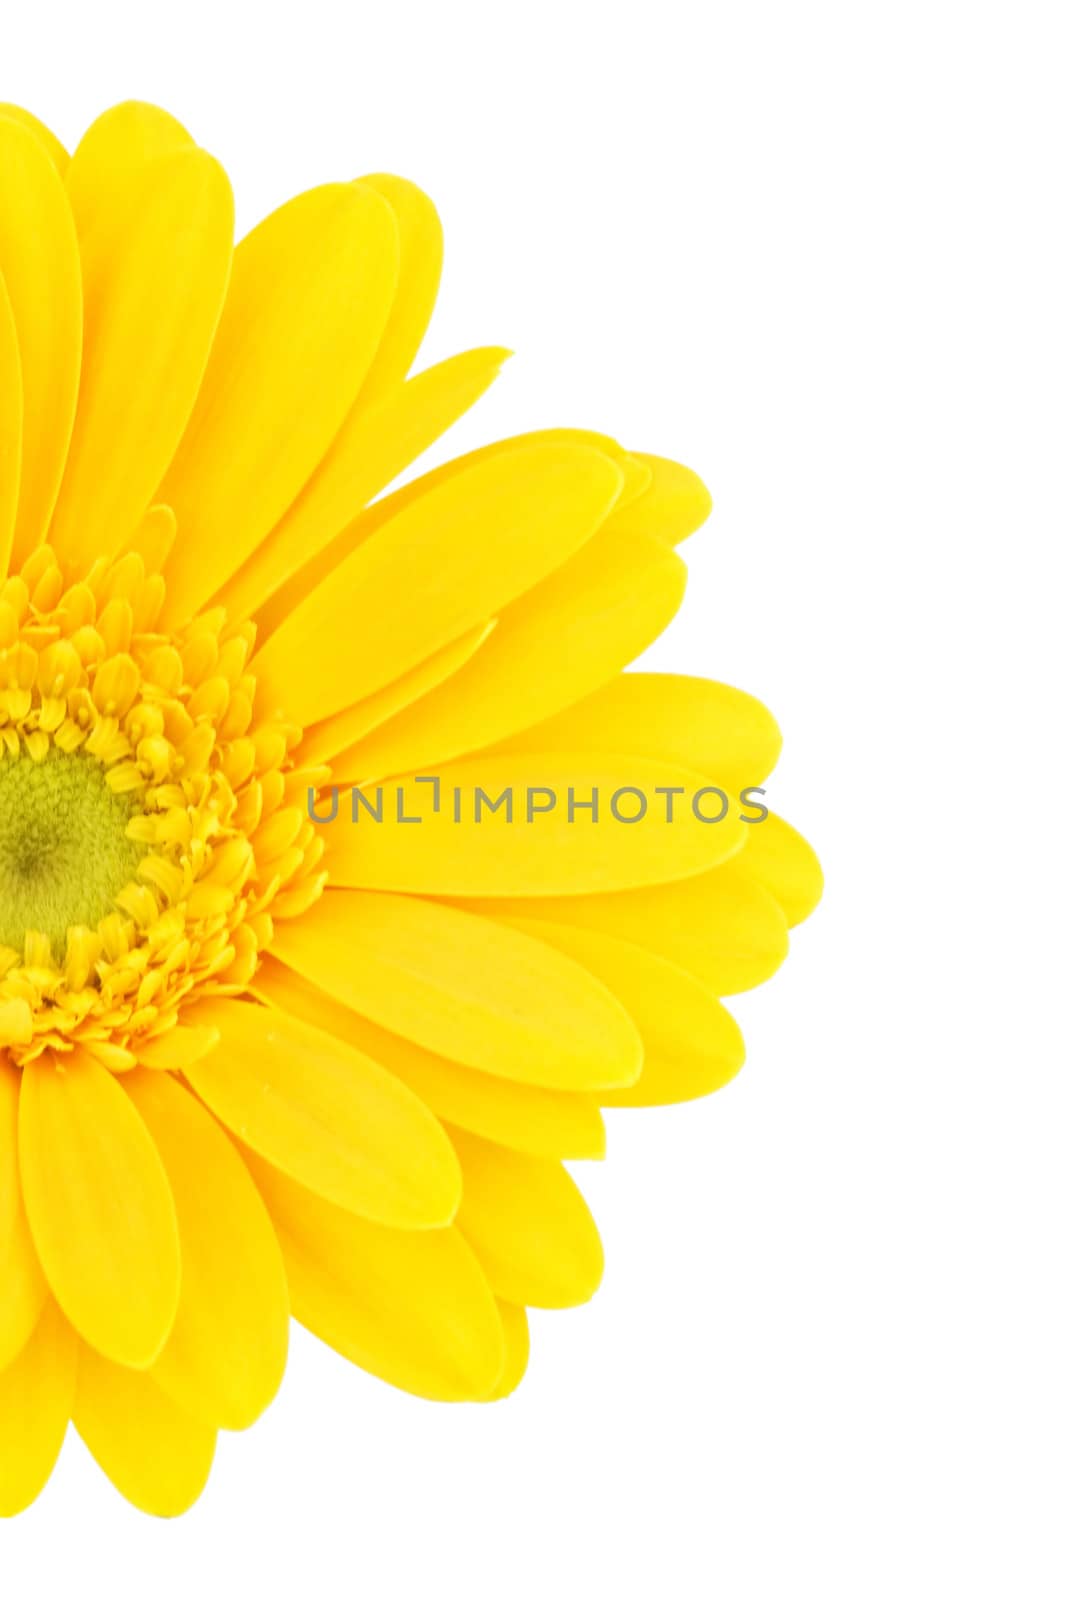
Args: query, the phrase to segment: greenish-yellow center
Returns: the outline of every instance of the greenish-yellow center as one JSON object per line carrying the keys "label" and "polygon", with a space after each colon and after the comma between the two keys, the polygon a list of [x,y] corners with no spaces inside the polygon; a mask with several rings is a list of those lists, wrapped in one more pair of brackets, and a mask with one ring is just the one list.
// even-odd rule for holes
{"label": "greenish-yellow center", "polygon": [[106,781],[104,767],[91,756],[52,749],[41,762],[24,755],[0,759],[0,943],[22,952],[26,932],[40,932],[49,939],[55,959],[64,958],[67,927],[80,924],[92,928],[113,909],[114,897],[130,882],[145,848],[126,837],[126,826],[137,808],[128,796],[114,794]]}

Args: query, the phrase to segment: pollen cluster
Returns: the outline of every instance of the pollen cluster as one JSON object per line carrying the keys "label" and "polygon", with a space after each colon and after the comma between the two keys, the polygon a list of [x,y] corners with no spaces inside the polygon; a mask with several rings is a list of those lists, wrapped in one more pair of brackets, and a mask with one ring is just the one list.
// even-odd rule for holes
{"label": "pollen cluster", "polygon": [[273,917],[298,914],[317,898],[325,881],[318,865],[323,848],[301,806],[305,788],[329,776],[325,769],[298,772],[292,758],[301,730],[277,717],[256,719],[254,679],[247,669],[256,631],[252,622],[230,623],[220,608],[171,633],[160,626],[166,587],[157,569],[174,535],[173,517],[158,507],[145,521],[136,547],[69,584],[51,548],[41,547],[0,588],[0,1044],[20,1066],[49,1048],[62,1054],[79,1044],[114,1071],[142,1062],[168,1065],[165,1038],[195,989],[205,995],[242,992],[272,936]]}

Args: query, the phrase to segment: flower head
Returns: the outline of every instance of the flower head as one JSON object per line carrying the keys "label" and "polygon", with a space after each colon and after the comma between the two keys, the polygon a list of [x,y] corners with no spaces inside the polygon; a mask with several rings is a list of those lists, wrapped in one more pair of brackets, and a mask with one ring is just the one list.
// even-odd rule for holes
{"label": "flower head", "polygon": [[602,1108],[683,1101],[715,1090],[741,1067],[741,1036],[720,998],[767,979],[820,892],[819,868],[804,841],[752,798],[776,760],[780,735],[762,705],[722,683],[622,670],[664,629],[682,600],[685,568],[673,547],[704,520],[711,501],[691,471],[594,433],[560,428],[491,444],[383,496],[383,490],[488,389],[507,352],[475,349],[408,377],[437,292],[442,240],[433,206],[413,185],[388,175],[323,185],[280,207],[234,248],[231,189],[220,167],[163,111],[125,103],[97,120],[72,156],[27,112],[0,108],[0,1512],[26,1506],[47,1480],[69,1422],[133,1504],[166,1515],[185,1509],[206,1481],[218,1430],[247,1427],[281,1382],[290,1313],[338,1351],[389,1383],[436,1400],[495,1400],[515,1388],[528,1358],[526,1307],[574,1306],[596,1290],[603,1258],[594,1223],[563,1163],[604,1153]]}

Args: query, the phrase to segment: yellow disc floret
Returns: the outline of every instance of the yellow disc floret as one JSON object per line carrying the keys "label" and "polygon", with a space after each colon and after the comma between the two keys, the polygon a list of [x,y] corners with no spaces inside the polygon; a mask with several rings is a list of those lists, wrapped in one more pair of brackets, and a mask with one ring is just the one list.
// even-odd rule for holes
{"label": "yellow disc floret", "polygon": [[272,916],[297,913],[318,897],[325,878],[317,869],[322,846],[303,810],[304,789],[329,774],[295,771],[290,757],[301,731],[277,717],[256,721],[254,680],[246,669],[255,634],[252,623],[229,624],[222,609],[202,616],[173,636],[157,629],[165,585],[149,557],[134,549],[68,585],[53,551],[42,547],[0,588],[0,1043],[20,1065],[50,1048],[63,1053],[80,1044],[116,1071],[153,1052],[191,995],[243,991],[272,935]]}

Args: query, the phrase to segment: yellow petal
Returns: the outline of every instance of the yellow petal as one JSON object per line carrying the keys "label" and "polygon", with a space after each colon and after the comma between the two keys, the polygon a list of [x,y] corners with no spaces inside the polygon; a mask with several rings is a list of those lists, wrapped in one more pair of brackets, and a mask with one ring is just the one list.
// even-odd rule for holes
{"label": "yellow petal", "polygon": [[21,368],[14,314],[3,281],[0,276],[0,580],[7,575],[11,562],[17,515],[22,442],[22,389]]}
{"label": "yellow petal", "polygon": [[274,1398],[284,1372],[288,1342],[289,1302],[283,1262],[270,1219],[242,1160],[220,1127],[185,1088],[166,1073],[134,1072],[123,1083],[155,1141],[166,1170],[177,1211],[182,1260],[181,1296],[173,1329],[151,1375],[177,1405],[208,1426],[238,1429],[249,1426]]}
{"label": "yellow petal", "polygon": [[429,197],[408,180],[389,174],[374,174],[359,180],[385,199],[395,219],[399,248],[399,268],[395,295],[387,324],[360,392],[358,406],[361,411],[398,386],[408,372],[428,327],[437,295],[443,259],[443,236],[439,217]]}
{"label": "yellow petal", "polygon": [[641,1066],[641,1044],[629,1017],[605,988],[574,963],[523,935],[453,908],[403,896],[329,890],[305,916],[276,930],[272,954],[350,1008],[429,1051],[483,1071],[520,1082],[578,1091],[624,1085],[636,1080]]}
{"label": "yellow petal", "polygon": [[31,130],[0,116],[0,270],[10,301],[20,349],[23,397],[22,458],[13,564],[17,566],[42,540],[55,502],[72,429],[81,361],[82,317],[81,265],[73,220],[61,178],[45,143]]}
{"label": "yellow petal", "polygon": [[216,1431],[186,1414],[146,1373],[134,1372],[106,1360],[88,1348],[81,1349],[74,1407],[74,1424],[86,1446],[118,1491],[137,1509],[163,1518],[179,1515],[197,1499],[207,1481],[215,1449]]}
{"label": "yellow petal", "polygon": [[223,1041],[217,1051],[186,1068],[186,1076],[213,1112],[249,1146],[298,1181],[339,1206],[392,1227],[439,1227],[452,1219],[459,1197],[459,1173],[438,1121],[414,1094],[376,1063],[344,1043],[281,1012],[244,1001],[211,1000],[195,1007],[194,1020],[218,1027]]}
{"label": "yellow petal", "polygon": [[601,1094],[602,1103],[612,1106],[645,1106],[690,1100],[717,1090],[736,1075],[744,1062],[744,1046],[739,1028],[724,1006],[690,974],[659,956],[612,935],[526,918],[508,917],[507,924],[543,940],[581,964],[609,988],[624,1005],[641,1034],[645,1051],[643,1071],[634,1085]]}
{"label": "yellow petal", "polygon": [[125,547],[124,553],[132,552],[141,555],[147,573],[152,574],[160,572],[164,566],[177,536],[177,523],[172,508],[160,504],[149,507]]}
{"label": "yellow petal", "polygon": [[665,458],[638,452],[637,459],[649,468],[651,476],[647,488],[627,505],[619,508],[612,520],[612,529],[619,531],[638,531],[648,533],[671,545],[676,545],[701,526],[712,510],[711,496],[699,477],[689,468]]}
{"label": "yellow petal", "polygon": [[17,1359],[0,1373],[0,1517],[15,1516],[33,1502],[46,1484],[62,1446],[74,1399],[77,1352],[77,1339],[54,1303],[49,1298],[33,1334]]}
{"label": "yellow petal", "polygon": [[504,1366],[504,1335],[496,1303],[474,1254],[455,1227],[426,1231],[407,1231],[378,1227],[328,1204],[252,1156],[248,1157],[279,1234],[290,1283],[294,1314],[300,1322],[342,1355],[388,1383],[426,1398],[448,1402],[485,1398],[494,1390]]}
{"label": "yellow petal", "polygon": [[99,223],[106,231],[114,212],[116,193],[156,158],[195,147],[195,141],[179,121],[160,108],[142,101],[128,100],[107,109],[96,119],[83,136],[65,172],[65,183],[81,241],[92,238]]}
{"label": "yellow petal", "polygon": [[138,1061],[144,1066],[166,1071],[180,1071],[214,1049],[219,1041],[218,1031],[213,1028],[178,1023],[165,1033],[145,1040],[136,1039],[132,1041],[132,1047]]}
{"label": "yellow petal", "polygon": [[247,615],[264,605],[260,623],[264,637],[341,559],[332,547],[356,514],[469,409],[493,382],[509,352],[496,348],[471,350],[441,363],[386,394],[370,408],[354,405],[307,484],[256,551],[220,590],[219,600],[231,615]]}
{"label": "yellow petal", "polygon": [[380,527],[428,493],[435,491],[451,479],[462,476],[500,456],[510,456],[519,450],[550,447],[591,450],[612,460],[623,481],[612,507],[613,513],[628,502],[647,479],[647,470],[611,436],[585,429],[567,428],[548,428],[500,438],[465,454],[448,460],[369,507],[353,523],[346,536],[353,541],[349,549],[362,542]]}
{"label": "yellow petal", "polygon": [[20,1074],[5,1061],[0,1061],[0,1373],[10,1364],[23,1348],[39,1318],[46,1296],[46,1287],[29,1232],[21,1192],[17,1151],[18,1108]]}
{"label": "yellow petal", "polygon": [[[433,768],[539,722],[607,681],[651,643],[675,614],[685,589],[685,566],[671,551],[646,536],[611,536],[603,529],[572,559],[504,611],[493,634],[469,665],[349,752],[334,767],[335,777],[357,779]],[[587,749],[580,737],[539,743],[538,749]]]}
{"label": "yellow petal", "polygon": [[519,1154],[453,1129],[451,1134],[463,1167],[463,1201],[457,1220],[459,1228],[472,1245],[495,1292],[503,1299],[545,1308],[563,1308],[583,1303],[595,1293],[603,1273],[603,1253],[596,1225],[575,1183],[561,1165]]}
{"label": "yellow petal", "polygon": [[593,1097],[522,1084],[467,1068],[433,1054],[361,1017],[268,955],[253,981],[253,991],[267,1002],[350,1043],[397,1076],[439,1117],[496,1142],[550,1159],[599,1158],[605,1151],[604,1123]]}
{"label": "yellow petal", "polygon": [[[420,699],[457,672],[479,650],[497,625],[493,620],[474,627],[380,690],[320,723],[306,734],[300,745],[300,762],[305,765],[337,756],[378,726]],[[345,757],[339,757],[343,766],[347,763]]]}
{"label": "yellow petal", "polygon": [[20,1101],[19,1150],[24,1198],[32,1236],[50,1288],[74,1326],[92,1346],[131,1367],[147,1367],[156,1358],[173,1324],[179,1295],[180,1259],[174,1204],[162,1163],[145,1125],[113,1074],[83,1053],[60,1066],[48,1055],[25,1066]]}
{"label": "yellow petal", "polygon": [[70,158],[65,148],[55,134],[39,119],[31,112],[24,108],[10,103],[0,102],[0,116],[15,122],[31,131],[42,143],[57,170],[61,175],[65,172]]}
{"label": "yellow petal", "polygon": [[673,763],[701,773],[736,800],[745,787],[761,785],[781,753],[781,734],[773,718],[758,699],[722,683],[682,675],[634,672],[622,674],[560,714],[500,743],[493,751],[508,754],[549,749],[580,749],[584,751],[640,755]]}
{"label": "yellow petal", "polygon": [[618,494],[622,474],[610,459],[583,446],[533,445],[488,457],[413,500],[340,564],[314,593],[306,598],[267,641],[253,662],[261,694],[297,721],[315,722],[385,685],[504,606],[554,569],[591,537]]}
{"label": "yellow petal", "polygon": [[353,822],[350,795],[340,796],[336,820],[320,825],[331,882],[336,885],[455,897],[602,893],[685,878],[704,871],[737,853],[746,839],[738,808],[723,814],[723,799],[694,772],[641,757],[552,754],[483,755],[437,770],[438,791],[421,776],[375,784],[365,795],[375,814],[359,803]]}
{"label": "yellow petal", "polygon": [[492,916],[516,914],[588,928],[622,938],[653,951],[690,973],[714,995],[733,994],[763,983],[779,968],[788,951],[788,931],[783,913],[772,896],[731,861],[713,871],[674,883],[609,895],[588,895],[540,899],[462,901],[463,906]]}
{"label": "yellow petal", "polygon": [[[86,566],[94,557],[119,550],[133,534],[182,435],[200,385],[224,297],[232,252],[233,200],[225,173],[207,153],[188,145],[130,167],[104,168],[92,192],[93,210],[89,235],[81,230],[85,322],[82,379],[68,460],[49,539],[61,554]],[[67,182],[73,193],[81,162],[91,160],[80,147],[72,162]]]}
{"label": "yellow petal", "polygon": [[301,194],[263,220],[234,252],[232,281],[211,358],[190,424],[160,494],[176,513],[182,536],[168,573],[167,615],[180,620],[194,611],[232,575],[290,505],[324,455],[355,399],[388,315],[396,278],[397,245],[392,214],[380,195],[360,185],[329,184]]}
{"label": "yellow petal", "polygon": [[792,927],[806,919],[818,903],[823,892],[823,873],[815,852],[802,836],[779,816],[769,813],[764,820],[750,825],[745,849],[738,859],[738,868],[769,892],[781,907],[788,925]]}
{"label": "yellow petal", "polygon": [[504,1330],[506,1346],[505,1364],[496,1388],[490,1397],[493,1401],[503,1399],[515,1391],[525,1374],[528,1365],[530,1350],[530,1335],[526,1307],[499,1300],[498,1309]]}
{"label": "yellow petal", "polygon": [[[416,502],[443,489],[451,480],[461,477],[501,456],[511,456],[518,450],[549,446],[592,450],[614,462],[621,476],[621,486],[613,505],[615,509],[624,504],[634,491],[635,472],[648,472],[611,437],[586,430],[559,428],[535,431],[502,439],[446,462],[369,506],[346,525],[331,543],[287,582],[257,616],[261,641],[270,636],[303,599],[320,587],[329,575],[360,546],[387,524],[411,510]],[[387,406],[394,397],[399,405],[403,392],[430,378],[429,372],[382,399],[381,406]]]}

